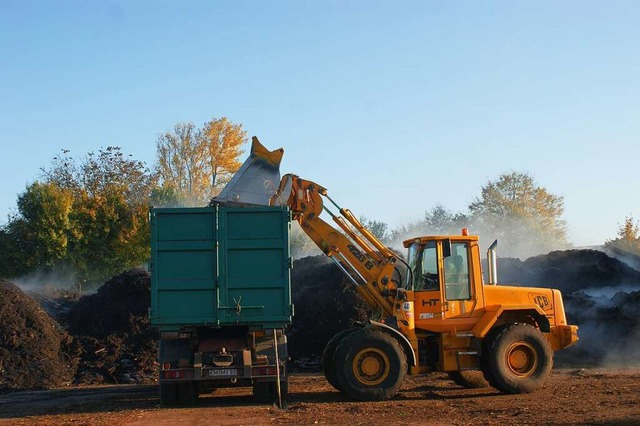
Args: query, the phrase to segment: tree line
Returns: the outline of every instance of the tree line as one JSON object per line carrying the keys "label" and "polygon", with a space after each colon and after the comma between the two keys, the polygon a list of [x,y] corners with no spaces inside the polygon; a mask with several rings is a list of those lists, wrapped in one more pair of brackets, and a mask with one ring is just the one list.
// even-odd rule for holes
{"label": "tree line", "polygon": [[127,268],[144,265],[149,258],[150,248],[149,207],[205,206],[221,189],[240,166],[241,146],[246,140],[246,133],[240,125],[223,118],[212,119],[199,128],[191,123],[179,123],[171,130],[159,135],[156,142],[156,162],[153,168],[123,153],[120,147],[111,146],[75,159],[68,150],[63,150],[17,198],[17,209],[0,229],[0,277],[19,277],[36,271],[45,273],[61,269],[72,276],[76,288],[81,289],[94,286]]}
{"label": "tree line", "polygon": [[[198,127],[191,123],[178,123],[172,129],[158,135],[156,142],[156,160],[153,168],[124,154],[120,147],[111,146],[76,159],[64,149],[17,198],[17,209],[0,228],[0,277],[13,278],[36,272],[66,271],[78,290],[92,287],[127,268],[144,265],[150,257],[149,207],[205,206],[222,189],[241,165],[242,145],[248,139],[242,126],[223,117],[213,119]],[[466,212],[453,212],[438,204],[425,211],[422,219],[391,229],[386,223],[361,217],[361,222],[385,243],[396,246],[404,239],[419,235],[458,234],[463,226],[486,239],[500,239],[501,254],[520,257],[568,247],[566,224],[562,219],[564,199],[541,186],[527,173],[507,172],[481,186],[480,194],[469,205]],[[638,225],[630,215],[621,226],[617,238],[606,241],[607,245],[640,255],[640,238]],[[294,228],[291,245],[295,256],[313,252],[314,245],[299,228]]]}

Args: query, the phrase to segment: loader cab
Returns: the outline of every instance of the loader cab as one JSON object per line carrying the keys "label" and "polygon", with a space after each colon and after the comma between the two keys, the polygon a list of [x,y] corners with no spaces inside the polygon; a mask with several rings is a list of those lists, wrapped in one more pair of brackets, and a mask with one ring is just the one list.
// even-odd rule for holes
{"label": "loader cab", "polygon": [[477,237],[464,235],[447,237],[439,236],[428,236],[405,241],[404,245],[408,248],[408,263],[411,269],[412,279],[409,288],[414,298],[416,328],[429,328],[423,325],[451,318],[466,318],[470,317],[482,293],[481,289],[475,288],[476,279],[481,276],[480,267],[477,253]]}

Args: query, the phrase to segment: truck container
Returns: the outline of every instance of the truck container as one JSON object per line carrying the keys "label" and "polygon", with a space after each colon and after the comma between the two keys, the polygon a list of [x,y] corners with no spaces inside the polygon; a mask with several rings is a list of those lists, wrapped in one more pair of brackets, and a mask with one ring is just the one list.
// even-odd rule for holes
{"label": "truck container", "polygon": [[159,330],[159,382],[161,402],[166,405],[193,403],[200,394],[211,392],[217,388],[233,386],[252,386],[254,394],[260,400],[271,401],[286,395],[288,387],[286,361],[288,357],[285,329],[291,322],[293,314],[291,298],[290,271],[292,267],[289,242],[291,219],[289,209],[280,207],[238,207],[216,205],[202,208],[156,208],[151,210],[151,298],[150,323]]}

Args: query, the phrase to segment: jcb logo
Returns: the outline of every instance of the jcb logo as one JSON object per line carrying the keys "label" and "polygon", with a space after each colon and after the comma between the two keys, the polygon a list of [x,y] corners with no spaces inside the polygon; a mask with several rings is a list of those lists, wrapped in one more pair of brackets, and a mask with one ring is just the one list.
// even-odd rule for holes
{"label": "jcb logo", "polygon": [[548,296],[544,295],[530,295],[530,299],[544,311],[548,311],[552,309],[551,303]]}

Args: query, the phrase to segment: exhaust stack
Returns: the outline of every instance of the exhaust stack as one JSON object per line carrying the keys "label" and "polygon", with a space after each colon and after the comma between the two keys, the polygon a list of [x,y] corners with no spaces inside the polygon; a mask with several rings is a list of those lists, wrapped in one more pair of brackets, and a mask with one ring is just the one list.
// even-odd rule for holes
{"label": "exhaust stack", "polygon": [[280,172],[279,168],[284,152],[283,148],[270,151],[261,144],[257,137],[253,136],[250,154],[240,168],[223,189],[219,195],[211,200],[210,205],[218,204],[235,205],[269,205],[269,199],[276,194],[280,181]]}
{"label": "exhaust stack", "polygon": [[487,257],[489,280],[489,285],[497,285],[497,260],[496,249],[498,242],[497,238],[491,245],[487,251]]}

